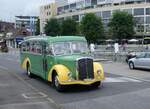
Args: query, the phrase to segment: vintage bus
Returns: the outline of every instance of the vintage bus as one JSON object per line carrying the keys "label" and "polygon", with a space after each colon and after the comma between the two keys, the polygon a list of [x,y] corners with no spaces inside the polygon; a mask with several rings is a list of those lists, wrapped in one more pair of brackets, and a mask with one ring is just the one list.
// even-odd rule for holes
{"label": "vintage bus", "polygon": [[105,79],[104,72],[102,65],[96,62],[93,62],[93,59],[90,54],[88,47],[87,42],[85,38],[80,36],[66,36],[56,37],[44,36],[45,37],[36,36],[34,37],[31,37],[23,41],[20,45],[20,52],[21,64],[22,68],[26,70],[29,77],[31,77],[35,75],[39,76],[45,80],[51,82],[58,91],[62,91],[66,85],[71,85],[75,84],[84,85],[89,85],[97,87],[101,84],[101,81]]}

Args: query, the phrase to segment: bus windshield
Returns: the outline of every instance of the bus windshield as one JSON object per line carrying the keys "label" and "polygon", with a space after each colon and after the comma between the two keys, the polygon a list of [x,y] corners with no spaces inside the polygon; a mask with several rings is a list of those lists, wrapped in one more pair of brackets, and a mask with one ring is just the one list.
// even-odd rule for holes
{"label": "bus windshield", "polygon": [[87,53],[89,50],[87,46],[87,43],[85,42],[59,42],[61,43],[57,43],[53,44],[53,48],[55,56],[56,55],[63,55],[76,54]]}

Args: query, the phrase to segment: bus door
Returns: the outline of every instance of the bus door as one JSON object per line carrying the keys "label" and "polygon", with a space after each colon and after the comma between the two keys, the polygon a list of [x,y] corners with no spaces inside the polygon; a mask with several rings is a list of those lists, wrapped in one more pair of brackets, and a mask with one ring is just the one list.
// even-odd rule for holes
{"label": "bus door", "polygon": [[31,47],[32,51],[31,49],[32,53],[31,58],[30,56],[31,62],[32,72],[37,75],[43,78],[44,75],[42,74],[44,73],[43,68],[43,60],[44,56],[42,52],[42,43],[40,41],[36,41],[31,43],[34,45],[30,45],[33,47]]}
{"label": "bus door", "polygon": [[54,58],[52,50],[52,46],[48,44],[46,44],[45,49],[44,55],[45,55],[44,59],[43,60],[43,66],[45,73],[45,78],[47,81],[49,72],[50,71],[54,64]]}

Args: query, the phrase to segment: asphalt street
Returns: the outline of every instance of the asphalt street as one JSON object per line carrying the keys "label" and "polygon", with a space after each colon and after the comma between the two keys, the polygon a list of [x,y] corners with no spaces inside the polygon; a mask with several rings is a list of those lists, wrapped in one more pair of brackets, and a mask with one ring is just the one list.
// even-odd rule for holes
{"label": "asphalt street", "polygon": [[[26,72],[20,68],[19,59],[19,53],[15,51],[8,53],[0,53],[0,109],[41,109],[61,108],[68,109],[92,109],[90,108],[97,109],[149,109],[150,105],[149,100],[150,102],[150,85],[149,81],[144,81],[144,79],[138,78],[138,75],[135,79],[133,74],[129,77],[126,72],[126,75],[124,75],[118,72],[125,72],[121,70],[120,66],[120,71],[116,71],[117,73],[112,72],[108,67],[112,67],[109,65],[115,65],[115,64],[107,62],[104,63],[106,73],[105,73],[107,78],[106,79],[103,83],[101,87],[97,89],[89,88],[91,87],[74,86],[68,87],[68,90],[62,93],[58,92],[47,82],[38,77],[32,78],[27,77]],[[141,71],[145,74],[149,75],[150,72]],[[131,73],[135,72],[136,74],[136,70]]]}

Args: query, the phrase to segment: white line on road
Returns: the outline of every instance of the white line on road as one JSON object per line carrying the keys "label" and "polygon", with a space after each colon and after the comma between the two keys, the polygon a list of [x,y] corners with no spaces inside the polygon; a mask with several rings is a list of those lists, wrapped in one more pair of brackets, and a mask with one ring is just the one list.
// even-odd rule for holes
{"label": "white line on road", "polygon": [[9,69],[3,66],[0,66],[0,69],[4,70],[8,70]]}
{"label": "white line on road", "polygon": [[111,77],[107,77],[104,82],[106,83],[117,82],[143,82],[141,81],[136,79],[125,77],[119,77],[113,78]]}
{"label": "white line on road", "polygon": [[15,60],[11,58],[6,58],[6,60],[11,61],[19,62],[19,60],[17,59]]}

